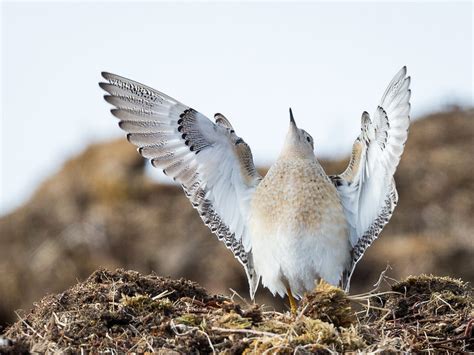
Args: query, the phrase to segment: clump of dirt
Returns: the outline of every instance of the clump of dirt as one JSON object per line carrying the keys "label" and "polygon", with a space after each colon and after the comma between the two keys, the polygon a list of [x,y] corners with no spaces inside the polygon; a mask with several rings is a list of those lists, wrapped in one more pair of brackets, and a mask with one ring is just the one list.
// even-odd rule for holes
{"label": "clump of dirt", "polygon": [[[62,293],[45,297],[8,329],[0,341],[0,353],[57,352],[141,352],[176,351],[182,353],[260,353],[266,351],[270,353],[324,353],[353,351],[400,350],[405,351],[440,350],[465,351],[474,350],[472,342],[473,302],[471,288],[460,281],[429,276],[412,277],[393,286],[392,291],[353,296],[348,296],[338,288],[322,283],[304,298],[295,315],[267,310],[258,305],[240,305],[231,298],[219,295],[211,295],[196,283],[182,279],[174,280],[153,274],[144,276],[136,272],[119,269],[113,272],[102,269],[92,274],[85,282],[78,284]],[[368,308],[355,314],[350,303],[356,301]]]}
{"label": "clump of dirt", "polygon": [[313,318],[317,318],[333,324],[336,326],[349,327],[357,321],[354,313],[351,308],[350,302],[345,292],[339,288],[331,285],[323,281],[321,281],[315,291],[306,295],[304,297],[300,306],[303,310],[304,315]]}

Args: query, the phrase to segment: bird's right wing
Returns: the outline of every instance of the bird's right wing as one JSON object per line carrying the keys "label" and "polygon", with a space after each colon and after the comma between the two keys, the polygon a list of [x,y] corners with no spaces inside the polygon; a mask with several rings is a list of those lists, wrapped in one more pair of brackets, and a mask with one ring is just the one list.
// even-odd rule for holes
{"label": "bird's right wing", "polygon": [[356,265],[366,250],[378,236],[385,225],[391,217],[398,199],[395,183],[393,176],[402,154],[407,137],[410,118],[410,77],[406,77],[406,69],[404,66],[395,76],[389,84],[383,95],[372,119],[366,111],[362,114],[361,133],[354,143],[352,155],[349,165],[343,174],[335,176],[330,176],[339,193],[350,229],[350,242],[352,246],[352,262],[350,267],[343,276],[342,285],[345,289],[349,290],[350,278]]}
{"label": "bird's right wing", "polygon": [[249,232],[247,225],[248,219],[249,204],[254,191],[261,179],[255,168],[250,148],[235,132],[227,119],[222,114],[216,114],[214,123],[197,111],[158,91],[134,81],[109,73],[101,73],[108,82],[99,84],[109,95],[104,96],[105,100],[116,107],[110,111],[120,120],[119,126],[128,133],[127,137],[130,142],[139,147],[138,151],[144,157],[150,159],[153,166],[160,168],[169,176],[181,184],[186,195],[204,222],[211,230],[234,254],[244,267],[249,281],[251,297],[253,298],[259,281],[254,270],[253,265]]}

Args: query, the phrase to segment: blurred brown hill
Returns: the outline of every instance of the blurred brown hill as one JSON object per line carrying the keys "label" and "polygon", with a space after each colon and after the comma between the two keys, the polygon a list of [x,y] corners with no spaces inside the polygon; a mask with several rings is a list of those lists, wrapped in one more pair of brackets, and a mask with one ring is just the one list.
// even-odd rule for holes
{"label": "blurred brown hill", "polygon": [[[100,267],[134,269],[144,273],[154,271],[158,274],[175,278],[184,277],[198,282],[213,292],[229,293],[231,287],[244,297],[248,296],[246,279],[240,265],[227,250],[205,227],[178,186],[155,184],[145,176],[143,160],[127,141],[119,141],[91,146],[79,156],[67,162],[61,170],[42,185],[27,204],[0,219],[0,325],[15,321],[14,309],[23,308],[28,309],[34,301],[49,293],[58,292],[86,277]],[[431,115],[416,121],[412,124],[406,149],[396,175],[400,201],[392,220],[358,266],[353,282],[352,292],[370,289],[388,263],[393,267],[389,274],[399,279],[410,274],[429,273],[460,277],[469,282],[474,281],[474,179],[473,175],[474,153],[474,110],[455,110]],[[342,172],[347,161],[324,161],[323,165],[328,173]],[[261,288],[256,299],[260,304],[273,302]]]}

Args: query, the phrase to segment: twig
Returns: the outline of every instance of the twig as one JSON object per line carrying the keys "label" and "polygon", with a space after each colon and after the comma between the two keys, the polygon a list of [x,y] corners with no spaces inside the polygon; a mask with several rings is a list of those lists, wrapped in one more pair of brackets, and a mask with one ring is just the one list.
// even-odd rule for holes
{"label": "twig", "polygon": [[432,342],[431,345],[439,345],[452,342],[464,340],[470,339],[470,337],[468,336],[460,336],[462,337],[458,337],[449,339],[441,340],[443,341]]}
{"label": "twig", "polygon": [[443,299],[437,294],[434,294],[437,298],[448,306],[451,310],[451,311],[455,312],[455,311],[450,304]]}
{"label": "twig", "polygon": [[136,327],[132,325],[129,326],[134,329],[137,333],[137,334],[141,336],[141,337],[145,342],[149,348],[152,353],[155,353],[155,350],[154,349],[148,341],[146,337],[140,333]]}
{"label": "twig", "polygon": [[379,310],[380,311],[387,311],[389,312],[390,310],[386,308],[379,307],[373,306],[369,304],[365,304],[361,303],[362,306],[367,307],[368,311],[367,312],[371,309]]}
{"label": "twig", "polygon": [[174,291],[171,291],[166,290],[157,295],[153,297],[152,296],[152,300],[156,301],[157,300],[170,295],[174,293],[176,291],[172,290]]}
{"label": "twig", "polygon": [[208,334],[205,332],[201,330],[196,328],[197,331],[202,334],[207,338],[210,348],[211,347],[213,355],[214,354],[216,354],[216,351]]}
{"label": "twig", "polygon": [[262,353],[262,355],[266,354],[270,354],[268,353],[275,351],[274,353],[276,354],[281,353],[277,350],[286,349],[290,349],[291,351],[291,347],[284,345],[280,345],[278,346],[273,346],[270,348],[266,350]]}
{"label": "twig", "polygon": [[447,350],[454,354],[454,353],[458,353],[460,352],[459,349],[456,349],[445,345],[441,345],[436,347],[439,348]]}
{"label": "twig", "polygon": [[380,286],[382,282],[385,278],[385,273],[386,275],[387,271],[391,269],[390,265],[388,263],[384,271],[382,271],[377,282],[373,285],[375,288],[375,290],[379,289]]}
{"label": "twig", "polygon": [[40,334],[24,320],[15,310],[16,317],[17,316],[23,324],[35,334],[41,338],[42,339],[44,339],[44,337]]}
{"label": "twig", "polygon": [[250,303],[236,291],[234,289],[230,288],[229,289],[232,293],[231,300],[233,300],[233,297],[236,296],[243,302],[248,306],[252,306],[252,304]]}
{"label": "twig", "polygon": [[365,300],[372,297],[377,297],[383,295],[390,294],[403,295],[402,293],[394,291],[383,291],[385,292],[371,293],[372,292],[360,294],[358,295],[348,296],[348,299],[352,301],[360,301]]}
{"label": "twig", "polygon": [[283,335],[263,331],[259,331],[250,329],[231,329],[215,327],[212,327],[212,330],[215,331],[226,333],[239,333],[250,334],[267,336],[274,337],[280,337]]}
{"label": "twig", "polygon": [[472,331],[473,324],[474,322],[474,318],[473,318],[469,320],[466,326],[465,333],[463,334],[467,337],[469,336],[470,338]]}
{"label": "twig", "polygon": [[188,327],[184,325],[180,325],[187,328],[187,330],[181,333],[178,330],[178,328],[172,319],[170,322],[170,326],[174,333],[179,336],[186,335],[192,332],[192,331],[196,331],[199,333],[203,334],[207,339],[213,354],[214,355],[216,354],[216,351],[208,334],[205,332],[196,327]]}
{"label": "twig", "polygon": [[56,312],[53,311],[52,313],[56,323],[57,324],[62,327],[65,327],[67,324],[63,322],[60,321],[58,316],[57,316]]}

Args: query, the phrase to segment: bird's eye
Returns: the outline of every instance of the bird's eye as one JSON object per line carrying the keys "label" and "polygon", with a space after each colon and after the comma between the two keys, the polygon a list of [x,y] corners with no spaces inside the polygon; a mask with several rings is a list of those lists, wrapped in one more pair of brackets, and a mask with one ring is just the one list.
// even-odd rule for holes
{"label": "bird's eye", "polygon": [[310,144],[311,140],[309,137],[306,137],[306,139]]}

